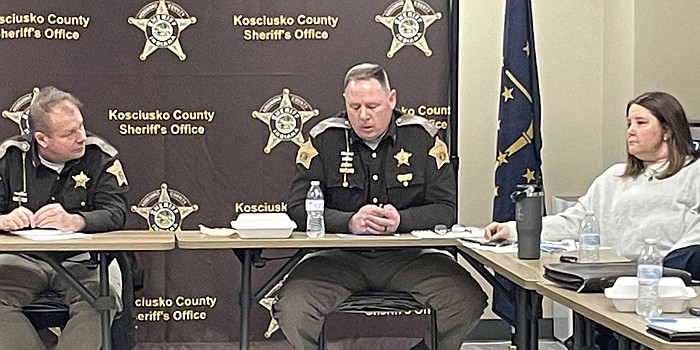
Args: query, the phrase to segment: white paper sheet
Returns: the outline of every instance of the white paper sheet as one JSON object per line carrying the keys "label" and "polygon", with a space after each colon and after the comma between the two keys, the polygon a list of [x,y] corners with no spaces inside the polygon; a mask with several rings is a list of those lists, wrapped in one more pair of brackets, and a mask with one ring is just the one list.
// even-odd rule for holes
{"label": "white paper sheet", "polygon": [[700,318],[696,317],[654,317],[650,318],[646,318],[647,325],[652,328],[673,332],[691,332],[695,333],[700,332]]}
{"label": "white paper sheet", "polygon": [[415,236],[421,238],[428,238],[432,239],[439,238],[447,238],[451,239],[460,238],[467,238],[476,239],[481,238],[485,235],[483,229],[476,227],[466,227],[464,231],[456,232],[458,231],[448,231],[444,234],[439,234],[431,230],[415,230],[410,233]]}
{"label": "white paper sheet", "polygon": [[15,231],[11,231],[11,233],[31,240],[40,241],[63,240],[69,239],[73,239],[90,238],[90,235],[88,234],[76,232],[66,232],[53,229],[44,229],[36,228],[34,229],[21,230]]}
{"label": "white paper sheet", "polygon": [[340,238],[362,239],[375,239],[391,237],[400,237],[400,234],[397,233],[393,234],[376,235],[368,234],[361,234],[343,233],[339,233],[335,235]]}
{"label": "white paper sheet", "polygon": [[518,249],[516,243],[501,246],[499,245],[494,246],[488,245],[483,245],[479,243],[466,241],[463,240],[461,241],[464,246],[472,249],[489,251],[497,253],[517,253]]}

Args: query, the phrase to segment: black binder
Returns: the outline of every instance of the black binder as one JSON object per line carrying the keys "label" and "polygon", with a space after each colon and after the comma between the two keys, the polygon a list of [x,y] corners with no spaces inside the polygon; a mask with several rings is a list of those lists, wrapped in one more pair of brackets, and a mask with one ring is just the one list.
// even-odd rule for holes
{"label": "black binder", "polygon": [[648,327],[647,332],[651,334],[659,337],[670,342],[700,342],[700,332],[685,332],[671,331],[671,330]]}

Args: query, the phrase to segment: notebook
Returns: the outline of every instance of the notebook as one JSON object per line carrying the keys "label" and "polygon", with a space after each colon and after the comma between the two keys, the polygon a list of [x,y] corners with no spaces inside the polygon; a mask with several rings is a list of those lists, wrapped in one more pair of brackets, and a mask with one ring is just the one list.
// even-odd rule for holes
{"label": "notebook", "polygon": [[646,319],[647,323],[647,332],[654,335],[671,342],[695,342],[700,341],[700,317],[654,317]]}

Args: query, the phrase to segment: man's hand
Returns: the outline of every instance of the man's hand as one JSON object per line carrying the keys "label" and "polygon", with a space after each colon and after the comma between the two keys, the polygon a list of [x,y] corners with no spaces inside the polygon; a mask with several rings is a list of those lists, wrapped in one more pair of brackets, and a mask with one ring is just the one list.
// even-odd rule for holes
{"label": "man's hand", "polygon": [[20,206],[15,209],[9,213],[4,215],[0,216],[0,228],[6,231],[11,231],[20,229],[28,227],[34,227],[34,219],[35,217],[33,212],[27,208],[22,206]]}
{"label": "man's hand", "polygon": [[61,231],[72,232],[81,231],[85,226],[85,222],[83,217],[77,214],[68,214],[65,210],[59,203],[52,203],[40,208],[34,215],[34,226],[40,228],[54,228]]}
{"label": "man's hand", "polygon": [[384,206],[368,205],[363,206],[358,212],[353,215],[349,223],[350,231],[355,234],[384,234],[396,232],[400,223],[400,216],[394,205],[389,204]]}
{"label": "man's hand", "polygon": [[484,238],[490,241],[496,241],[505,240],[510,237],[509,233],[509,229],[507,225],[503,223],[493,222],[484,228]]}

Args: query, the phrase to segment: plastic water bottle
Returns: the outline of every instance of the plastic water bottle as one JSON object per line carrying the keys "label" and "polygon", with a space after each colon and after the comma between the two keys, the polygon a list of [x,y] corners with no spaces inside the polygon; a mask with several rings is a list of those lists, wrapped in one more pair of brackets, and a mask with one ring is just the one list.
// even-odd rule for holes
{"label": "plastic water bottle", "polygon": [[653,317],[661,315],[658,290],[659,282],[663,274],[662,257],[656,245],[656,239],[648,238],[645,241],[646,245],[640,254],[638,261],[637,275],[638,281],[638,297],[636,301],[636,314],[646,317]]}
{"label": "plastic water bottle", "polygon": [[323,237],[325,233],[324,212],[324,202],[323,193],[320,186],[320,181],[310,181],[311,185],[306,197],[305,203],[305,207],[307,215],[306,228],[306,233],[308,237],[315,238]]}
{"label": "plastic water bottle", "polygon": [[586,263],[595,262],[599,262],[600,234],[600,230],[599,225],[595,217],[594,212],[590,211],[586,211],[583,219],[580,225],[578,233],[579,235],[579,262]]}

